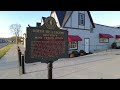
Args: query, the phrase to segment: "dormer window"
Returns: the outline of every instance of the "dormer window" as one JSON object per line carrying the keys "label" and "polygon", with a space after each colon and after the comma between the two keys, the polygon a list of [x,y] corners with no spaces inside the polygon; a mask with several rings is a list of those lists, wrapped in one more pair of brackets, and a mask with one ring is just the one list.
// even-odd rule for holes
{"label": "dormer window", "polygon": [[85,14],[79,13],[78,16],[78,25],[83,25],[84,27],[85,23]]}

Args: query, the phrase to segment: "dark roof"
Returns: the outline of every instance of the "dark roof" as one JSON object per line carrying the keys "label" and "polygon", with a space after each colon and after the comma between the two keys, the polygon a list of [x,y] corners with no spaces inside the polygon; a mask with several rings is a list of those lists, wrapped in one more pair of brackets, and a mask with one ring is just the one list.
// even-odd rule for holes
{"label": "dark roof", "polygon": [[[61,27],[66,13],[66,11],[55,11],[57,15],[60,25]],[[50,12],[53,13],[53,12],[54,11]]]}
{"label": "dark roof", "polygon": [[[68,11],[55,11],[57,15],[60,25],[61,27],[66,13]],[[90,16],[90,20],[93,26],[94,29],[95,27],[93,20],[89,11],[87,11],[88,13],[89,18]],[[53,13],[53,12],[54,11],[50,12]],[[70,16],[69,15],[69,17],[70,17]]]}
{"label": "dark roof", "polygon": [[43,21],[44,23],[46,18],[46,17],[42,17]]}
{"label": "dark roof", "polygon": [[94,29],[95,27],[95,26],[91,15],[89,11],[87,11],[88,13],[89,18],[90,16],[90,20],[93,26]]}

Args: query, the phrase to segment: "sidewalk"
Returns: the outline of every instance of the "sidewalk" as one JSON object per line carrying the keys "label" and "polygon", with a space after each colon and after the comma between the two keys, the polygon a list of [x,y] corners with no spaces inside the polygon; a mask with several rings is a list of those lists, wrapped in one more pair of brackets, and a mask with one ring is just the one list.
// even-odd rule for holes
{"label": "sidewalk", "polygon": [[10,76],[15,77],[13,76],[19,75],[18,61],[18,58],[17,55],[18,57],[17,52],[16,45],[12,45],[14,46],[12,47],[11,48],[0,60],[0,78],[3,78],[12,77]]}
{"label": "sidewalk", "polygon": [[[90,55],[73,58],[67,58],[59,59],[59,60],[54,62],[53,65],[53,79],[102,79],[100,78],[107,79],[119,79],[120,77],[120,69],[119,71],[120,65],[120,50],[118,49],[117,49],[110,51],[105,51],[97,53],[96,53]],[[22,75],[19,75],[18,61],[17,54],[16,46],[14,45],[5,56],[1,59],[0,60],[0,78],[9,79],[47,79],[48,73],[47,64],[38,62],[37,63],[25,64],[25,68],[26,74]],[[23,54],[24,50],[24,49],[21,44],[20,47],[21,50]]]}
{"label": "sidewalk", "polygon": [[25,51],[25,48],[22,46],[24,45],[19,44],[18,46],[19,46],[22,53],[23,55]]}

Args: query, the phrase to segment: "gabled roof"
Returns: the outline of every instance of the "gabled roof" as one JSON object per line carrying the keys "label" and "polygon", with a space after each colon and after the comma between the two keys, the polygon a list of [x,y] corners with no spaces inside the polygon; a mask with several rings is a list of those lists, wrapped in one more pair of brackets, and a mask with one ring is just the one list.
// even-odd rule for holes
{"label": "gabled roof", "polygon": [[[71,15],[73,11],[55,11],[57,16],[61,27],[63,27]],[[88,15],[90,18],[90,20],[93,26],[94,29],[95,27],[93,20],[89,11],[87,11]],[[54,11],[51,11],[51,15],[52,14]]]}
{"label": "gabled roof", "polygon": [[[60,25],[61,27],[66,13],[66,11],[55,11],[59,21]],[[51,12],[51,13],[52,14],[54,11]]]}
{"label": "gabled roof", "polygon": [[91,15],[89,11],[87,11],[88,15],[90,18],[90,20],[93,26],[94,29],[95,27],[95,26]]}
{"label": "gabled roof", "polygon": [[42,17],[43,21],[44,23],[46,18],[46,17]]}
{"label": "gabled roof", "polygon": [[73,11],[66,11],[66,13],[61,27],[65,27],[64,26],[72,14]]}

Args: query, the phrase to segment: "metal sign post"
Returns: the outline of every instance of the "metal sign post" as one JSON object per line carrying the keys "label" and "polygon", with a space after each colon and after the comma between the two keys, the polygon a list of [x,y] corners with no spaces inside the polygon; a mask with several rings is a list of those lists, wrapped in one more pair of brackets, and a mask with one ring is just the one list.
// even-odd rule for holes
{"label": "metal sign post", "polygon": [[18,49],[18,57],[19,69],[19,75],[23,74],[22,73],[21,64],[21,52],[19,46]]}
{"label": "metal sign post", "polygon": [[19,50],[19,65],[21,68],[21,52]]}
{"label": "metal sign post", "polygon": [[48,65],[48,79],[52,79],[52,74],[53,62],[49,62]]}
{"label": "metal sign post", "polygon": [[25,74],[25,70],[24,63],[24,55],[21,55],[21,59],[22,69],[22,74]]}
{"label": "metal sign post", "polygon": [[38,27],[27,27],[27,35],[26,42],[25,59],[25,63],[32,63],[36,62],[47,63],[48,65],[48,78],[51,79],[52,79],[52,65],[54,61],[56,61],[61,58],[67,58],[69,56],[68,53],[68,31],[66,30],[60,29],[57,25],[55,19],[53,17],[50,17],[46,18],[45,22],[42,26]]}

